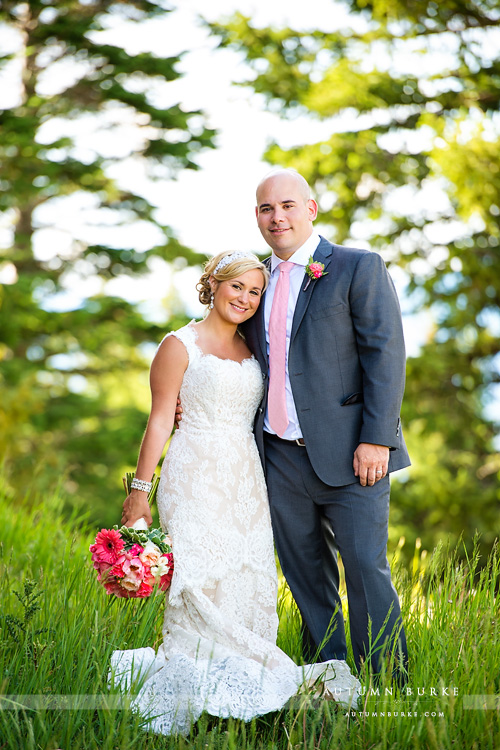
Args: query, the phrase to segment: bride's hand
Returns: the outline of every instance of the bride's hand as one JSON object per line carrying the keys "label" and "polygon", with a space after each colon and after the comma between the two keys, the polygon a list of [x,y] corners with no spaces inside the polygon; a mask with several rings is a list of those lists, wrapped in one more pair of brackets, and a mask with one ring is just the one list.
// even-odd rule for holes
{"label": "bride's hand", "polygon": [[132,490],[125,500],[123,504],[121,523],[130,528],[138,519],[143,517],[149,527],[152,523],[152,515],[147,497],[147,493],[137,490]]}

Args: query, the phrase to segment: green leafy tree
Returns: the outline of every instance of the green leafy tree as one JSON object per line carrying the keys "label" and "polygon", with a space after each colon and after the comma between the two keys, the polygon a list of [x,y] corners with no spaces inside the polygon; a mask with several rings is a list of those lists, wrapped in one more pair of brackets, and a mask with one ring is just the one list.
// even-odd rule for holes
{"label": "green leafy tree", "polygon": [[[137,53],[127,52],[125,40],[146,38],[142,30],[155,21],[164,21],[169,10],[163,1],[72,0],[20,2],[5,0],[0,5],[0,31],[10,50],[1,56],[0,131],[0,207],[3,231],[0,255],[0,379],[3,395],[0,417],[0,447],[12,486],[23,485],[35,476],[42,491],[62,477],[68,488],[94,506],[105,501],[122,468],[134,465],[148,405],[144,344],[158,341],[163,331],[148,321],[137,307],[107,292],[107,283],[125,276],[139,279],[169,261],[184,263],[199,261],[199,256],[180,244],[161,220],[157,208],[123,173],[125,165],[142,179],[138,185],[174,178],[179,169],[197,169],[197,154],[213,145],[214,131],[208,129],[201,111],[188,111],[170,102],[169,83],[179,78],[179,56],[159,56],[145,49]],[[178,325],[183,315],[170,309],[170,324]]]}
{"label": "green leafy tree", "polygon": [[296,167],[314,188],[320,205],[319,222],[326,237],[343,244],[367,243],[382,254],[398,277],[404,269],[404,309],[433,317],[418,355],[409,359],[403,418],[414,465],[412,471],[395,484],[391,532],[395,542],[401,533],[413,540],[420,536],[429,548],[445,533],[471,540],[475,528],[482,532],[485,549],[498,534],[500,458],[493,442],[499,426],[489,406],[498,392],[500,316],[500,119],[500,10],[494,0],[458,2],[378,0],[344,0],[338,5],[349,11],[350,27],[332,31],[257,27],[242,13],[210,26],[222,45],[242,53],[251,71],[245,83],[259,95],[262,105],[286,118],[304,117],[323,123],[325,139],[285,148],[271,141],[264,156],[270,164]]}

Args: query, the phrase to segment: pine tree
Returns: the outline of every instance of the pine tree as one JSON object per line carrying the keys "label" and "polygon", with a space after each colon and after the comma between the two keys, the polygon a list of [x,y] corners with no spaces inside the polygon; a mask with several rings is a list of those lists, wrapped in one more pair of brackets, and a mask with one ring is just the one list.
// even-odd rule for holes
{"label": "pine tree", "polygon": [[[179,78],[179,56],[159,56],[147,50],[127,52],[126,42],[170,13],[165,2],[96,0],[3,1],[0,5],[1,37],[11,44],[11,51],[1,58],[3,81],[0,104],[0,208],[3,214],[4,242],[0,254],[0,380],[4,396],[0,418],[0,444],[13,488],[36,476],[41,490],[65,475],[66,487],[88,499],[106,499],[123,466],[134,466],[148,402],[141,342],[158,341],[163,331],[146,321],[135,306],[106,292],[107,281],[124,276],[139,278],[161,262],[183,258],[190,263],[201,258],[177,241],[171,229],[161,223],[156,206],[117,175],[124,164],[143,173],[148,181],[173,179],[180,169],[197,169],[197,154],[213,145],[214,131],[207,128],[202,112],[167,103],[169,83]],[[66,232],[67,242],[50,246],[58,228]],[[72,304],[67,289],[81,299]],[[78,225],[72,226],[69,217],[77,213]]]}
{"label": "pine tree", "polygon": [[489,406],[498,393],[500,318],[500,119],[500,11],[495,1],[343,0],[342,5],[350,11],[350,27],[332,31],[323,29],[261,28],[239,13],[227,22],[210,25],[222,45],[236,49],[245,57],[251,71],[246,84],[259,94],[266,107],[285,118],[301,116],[331,124],[330,135],[318,142],[305,141],[290,149],[271,141],[264,157],[273,165],[291,166],[299,170],[314,188],[320,204],[319,227],[329,239],[346,244],[367,243],[382,254],[392,269],[404,269],[407,281],[405,309],[431,314],[434,323],[418,355],[409,359],[403,418],[414,465],[411,473],[395,485],[391,531],[395,543],[400,534],[423,537],[425,546],[431,547],[444,532],[458,536],[463,531],[470,542],[475,528],[481,530],[485,546],[490,545],[498,531],[500,458],[493,442],[499,426]]}

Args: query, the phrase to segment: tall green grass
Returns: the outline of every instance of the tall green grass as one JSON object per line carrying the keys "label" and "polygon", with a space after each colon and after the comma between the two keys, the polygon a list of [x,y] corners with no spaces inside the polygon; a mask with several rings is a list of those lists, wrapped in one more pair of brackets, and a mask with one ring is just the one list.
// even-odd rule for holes
{"label": "tall green grass", "polygon": [[[364,749],[387,748],[481,749],[496,750],[500,747],[500,611],[498,595],[500,561],[497,549],[493,549],[489,560],[479,560],[476,553],[465,563],[460,563],[454,551],[442,546],[425,558],[417,549],[412,570],[406,570],[395,560],[394,577],[401,599],[410,652],[410,677],[407,689],[399,693],[384,679],[376,685],[363,675],[364,696],[360,710],[348,713],[329,701],[298,701],[283,711],[246,723],[203,716],[188,738],[156,736],[143,730],[139,717],[125,708],[106,707],[108,661],[114,648],[157,647],[161,639],[162,597],[143,601],[111,599],[99,587],[89,561],[88,547],[94,536],[80,516],[63,521],[62,500],[57,496],[28,501],[0,496],[0,590],[2,618],[0,625],[0,694],[23,696],[100,696],[100,707],[74,709],[50,708],[35,710],[19,706],[14,711],[3,699],[0,712],[0,750],[88,750],[182,748],[234,750],[256,748]],[[279,644],[293,656],[300,656],[298,617],[284,590],[281,597]],[[474,699],[470,696],[484,696],[490,708],[466,708]]]}

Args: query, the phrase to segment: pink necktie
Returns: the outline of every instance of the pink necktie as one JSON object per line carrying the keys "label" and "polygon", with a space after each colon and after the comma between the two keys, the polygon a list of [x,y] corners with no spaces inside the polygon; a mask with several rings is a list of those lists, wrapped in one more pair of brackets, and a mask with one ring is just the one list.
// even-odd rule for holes
{"label": "pink necktie", "polygon": [[290,278],[289,275],[294,263],[287,261],[279,263],[280,274],[275,290],[269,322],[269,365],[270,369],[268,403],[268,414],[270,426],[281,438],[289,423],[286,405],[285,384],[286,346],[286,329]]}

